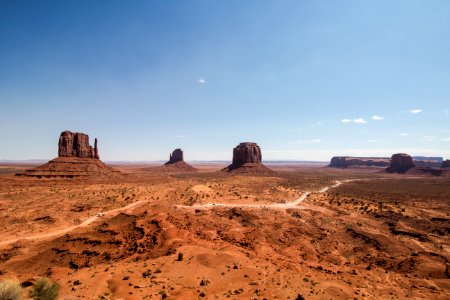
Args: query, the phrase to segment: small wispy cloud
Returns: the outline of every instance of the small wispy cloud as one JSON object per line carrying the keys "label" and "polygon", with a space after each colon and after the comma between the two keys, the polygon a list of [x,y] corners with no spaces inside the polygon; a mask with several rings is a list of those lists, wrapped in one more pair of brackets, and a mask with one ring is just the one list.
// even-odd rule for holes
{"label": "small wispy cloud", "polygon": [[446,138],[441,139],[441,141],[450,141],[450,137]]}
{"label": "small wispy cloud", "polygon": [[206,82],[207,81],[203,78],[201,78],[197,80],[197,83],[200,84],[205,84]]}
{"label": "small wispy cloud", "polygon": [[354,119],[353,122],[359,124],[364,124],[367,122],[362,118],[356,118],[358,119]]}
{"label": "small wispy cloud", "polygon": [[410,113],[415,114],[421,113],[422,111],[423,110],[418,108],[416,109],[410,110]]}
{"label": "small wispy cloud", "polygon": [[340,121],[343,123],[350,123],[353,121],[350,119],[345,118]]}
{"label": "small wispy cloud", "polygon": [[432,136],[423,136],[421,139],[422,141],[429,142],[436,140],[436,137]]}
{"label": "small wispy cloud", "polygon": [[408,136],[410,134],[406,133],[401,133],[400,136]]}
{"label": "small wispy cloud", "polygon": [[384,118],[380,116],[376,115],[375,115],[371,117],[372,120],[379,121],[383,120]]}
{"label": "small wispy cloud", "polygon": [[322,139],[315,138],[317,139],[305,140],[301,140],[301,139],[296,141],[297,144],[320,144],[324,143],[324,140]]}
{"label": "small wispy cloud", "polygon": [[178,135],[177,138],[187,138],[187,135]]}
{"label": "small wispy cloud", "polygon": [[374,143],[378,141],[379,140],[373,139],[369,139],[368,142],[370,143]]}

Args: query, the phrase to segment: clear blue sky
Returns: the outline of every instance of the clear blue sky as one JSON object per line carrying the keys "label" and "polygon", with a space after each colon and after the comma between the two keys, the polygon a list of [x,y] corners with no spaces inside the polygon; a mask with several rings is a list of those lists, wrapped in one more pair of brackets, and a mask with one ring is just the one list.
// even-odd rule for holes
{"label": "clear blue sky", "polygon": [[0,1],[0,159],[50,159],[56,156],[59,133],[64,130],[81,131],[99,139],[100,154],[103,160],[164,160],[175,147],[182,147],[188,160],[231,159],[232,148],[242,141],[253,141],[261,145],[264,159],[327,160],[334,155],[371,155],[388,156],[395,152],[405,152],[415,155],[438,155],[450,158],[450,1],[330,1],[38,1]]}

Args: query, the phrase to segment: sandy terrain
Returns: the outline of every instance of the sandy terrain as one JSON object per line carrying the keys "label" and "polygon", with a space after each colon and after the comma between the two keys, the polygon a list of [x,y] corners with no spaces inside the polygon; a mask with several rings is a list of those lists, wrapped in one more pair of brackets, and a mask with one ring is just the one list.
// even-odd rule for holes
{"label": "sandy terrain", "polygon": [[0,278],[17,278],[22,282],[31,281],[41,276],[48,276],[62,285],[62,299],[294,299],[300,295],[307,299],[448,299],[450,295],[450,178],[446,177],[387,175],[377,169],[337,170],[320,166],[270,165],[277,172],[260,176],[234,175],[216,172],[224,166],[198,164],[198,173],[167,173],[143,171],[148,165],[125,165],[113,166],[128,175],[105,179],[38,179],[13,176],[10,170],[22,170],[23,166],[7,165],[0,180]]}

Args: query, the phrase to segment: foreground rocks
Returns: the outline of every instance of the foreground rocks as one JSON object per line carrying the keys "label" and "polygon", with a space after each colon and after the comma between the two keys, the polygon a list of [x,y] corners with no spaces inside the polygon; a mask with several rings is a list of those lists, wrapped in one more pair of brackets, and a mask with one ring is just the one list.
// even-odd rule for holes
{"label": "foreground rocks", "polygon": [[260,147],[256,143],[248,142],[241,143],[233,149],[233,159],[231,164],[223,170],[228,172],[249,173],[267,173],[274,172],[262,164],[262,156]]}
{"label": "foreground rocks", "polygon": [[356,157],[340,156],[332,157],[329,167],[342,168],[355,167],[353,166],[360,167],[388,167],[390,164],[390,158],[376,157]]}
{"label": "foreground rocks", "polygon": [[405,173],[409,170],[415,167],[412,157],[410,155],[402,153],[398,153],[393,155],[392,154],[390,166],[385,170],[389,173]]}
{"label": "foreground rocks", "polygon": [[82,133],[74,133],[70,131],[65,131],[61,133],[58,144],[58,157],[52,160],[47,163],[32,169],[27,170],[23,173],[15,175],[42,178],[48,178],[59,177],[66,178],[106,176],[116,175],[120,173],[120,172],[108,166],[99,160],[99,156],[97,142],[95,138],[94,147],[89,145],[89,135]]}

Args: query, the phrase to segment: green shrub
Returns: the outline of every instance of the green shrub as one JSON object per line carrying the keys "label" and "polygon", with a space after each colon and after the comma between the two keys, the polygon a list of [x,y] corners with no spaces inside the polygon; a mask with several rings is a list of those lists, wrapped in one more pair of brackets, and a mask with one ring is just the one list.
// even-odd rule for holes
{"label": "green shrub", "polygon": [[20,285],[19,282],[18,282],[11,280],[5,280],[0,282],[0,300],[21,300],[22,298],[22,290]]}
{"label": "green shrub", "polygon": [[50,279],[46,278],[41,278],[35,282],[31,291],[30,292],[30,297],[34,300],[56,300],[58,297],[60,292],[60,288],[59,284],[51,281]]}

